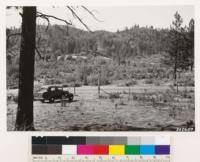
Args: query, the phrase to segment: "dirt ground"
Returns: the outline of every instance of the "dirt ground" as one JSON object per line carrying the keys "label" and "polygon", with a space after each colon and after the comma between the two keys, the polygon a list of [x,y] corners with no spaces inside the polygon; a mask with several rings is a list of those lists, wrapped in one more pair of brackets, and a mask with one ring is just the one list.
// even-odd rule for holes
{"label": "dirt ground", "polygon": [[[146,85],[129,87],[119,87],[115,85],[110,86],[102,86],[101,97],[98,99],[97,87],[93,86],[85,86],[76,88],[76,95],[73,102],[67,103],[66,107],[62,107],[60,102],[52,103],[42,103],[39,101],[34,101],[34,125],[36,130],[41,131],[77,131],[81,130],[90,131],[135,131],[133,130],[142,131],[175,131],[189,128],[191,132],[194,131],[194,118],[195,114],[194,101],[194,87],[180,87],[178,93],[167,85],[163,86]],[[14,130],[14,126],[15,122],[17,105],[14,101],[8,101],[7,106],[7,129],[10,131]],[[8,90],[8,93],[16,94],[18,90]],[[72,87],[69,91],[74,92]]]}

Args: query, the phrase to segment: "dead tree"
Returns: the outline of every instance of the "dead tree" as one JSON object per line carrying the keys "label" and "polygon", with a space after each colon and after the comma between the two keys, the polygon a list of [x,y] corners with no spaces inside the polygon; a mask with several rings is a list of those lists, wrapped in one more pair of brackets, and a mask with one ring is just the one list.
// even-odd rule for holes
{"label": "dead tree", "polygon": [[[47,21],[48,23],[46,30],[48,29],[50,22],[49,18],[50,19],[56,19],[65,23],[68,25],[72,25],[71,23],[63,19],[58,18],[52,15],[43,14],[43,13],[37,11],[36,7],[22,7],[22,21],[21,44],[20,52],[19,73],[19,81],[18,104],[17,113],[16,117],[15,130],[22,131],[34,130],[34,123],[33,104],[34,74],[35,54],[35,50],[41,58],[43,58],[42,57],[39,51],[36,47],[36,17],[41,18]],[[68,6],[66,8],[71,11],[72,15],[77,19],[84,25],[86,29],[90,31],[90,29],[77,14],[74,7]],[[94,17],[96,16],[86,8],[83,6],[80,7],[85,10],[87,12]]]}
{"label": "dead tree", "polygon": [[33,90],[34,70],[35,48],[36,26],[36,7],[23,7],[22,20],[22,25],[21,46],[20,52],[19,73],[19,83],[18,102],[17,115],[16,119],[15,130],[34,130],[33,117]]}

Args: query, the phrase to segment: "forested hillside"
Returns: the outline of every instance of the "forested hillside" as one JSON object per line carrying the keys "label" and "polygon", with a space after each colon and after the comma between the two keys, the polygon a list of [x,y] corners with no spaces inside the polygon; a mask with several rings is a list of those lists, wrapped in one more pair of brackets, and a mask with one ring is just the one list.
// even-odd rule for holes
{"label": "forested hillside", "polygon": [[[37,25],[37,34],[36,43],[37,47],[36,52],[36,57],[35,80],[45,79],[46,83],[68,83],[75,82],[86,85],[90,84],[92,85],[97,84],[97,73],[102,72],[101,76],[102,84],[110,84],[114,81],[124,79],[149,79],[159,77],[172,80],[177,71],[183,72],[181,71],[193,70],[194,54],[194,22],[193,18],[188,26],[182,27],[181,25],[181,21],[177,16],[170,29],[156,29],[152,26],[140,27],[138,24],[130,28],[125,28],[124,30],[115,32],[99,31],[88,32],[83,30],[66,26],[54,25],[48,27],[41,25]],[[20,29],[12,28],[7,29],[7,71],[8,87],[17,87],[20,44],[20,35],[16,34],[20,32]],[[86,56],[85,60],[77,59],[57,59],[61,56],[67,56]]]}
{"label": "forested hillside", "polygon": [[[118,31],[114,33],[105,31],[99,31],[89,32],[78,29],[65,26],[54,25],[49,27],[46,31],[46,26],[38,25],[37,27],[38,31],[37,36],[37,42],[38,48],[44,56],[49,54],[53,61],[53,59],[60,55],[71,54],[79,54],[82,52],[86,52],[86,55],[92,52],[98,52],[106,56],[116,58],[119,52],[124,60],[124,53],[126,53],[126,56],[129,57],[139,54],[153,54],[165,51],[167,50],[168,38],[169,29],[155,29],[152,27],[140,27],[137,25],[129,29],[128,28],[122,31]],[[19,53],[19,37],[13,36],[9,41],[9,48],[8,55],[12,55],[14,52]],[[7,30],[7,34],[18,33],[20,29],[12,28]]]}

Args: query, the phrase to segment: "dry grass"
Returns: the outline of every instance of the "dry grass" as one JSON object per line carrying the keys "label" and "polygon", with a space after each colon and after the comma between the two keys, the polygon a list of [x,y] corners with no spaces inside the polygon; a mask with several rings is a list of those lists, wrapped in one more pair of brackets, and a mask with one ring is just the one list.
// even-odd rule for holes
{"label": "dry grass", "polygon": [[[47,103],[43,104],[39,102],[34,102],[34,123],[36,130],[52,131],[81,130],[85,130],[89,131],[94,130],[102,130],[106,131],[117,130],[174,130],[187,123],[194,120],[194,88],[180,87],[178,93],[171,87],[165,86],[144,86],[140,87],[138,86],[130,87],[131,94],[128,87],[104,86],[103,89],[112,94],[111,98],[106,94],[102,93],[100,98],[97,97],[97,87],[80,87],[76,89],[76,93],[80,96],[75,98],[76,102],[68,103],[66,107],[61,107],[60,103],[49,104]],[[8,102],[7,121],[8,130],[13,130],[15,121],[16,110],[17,106],[13,101]]]}

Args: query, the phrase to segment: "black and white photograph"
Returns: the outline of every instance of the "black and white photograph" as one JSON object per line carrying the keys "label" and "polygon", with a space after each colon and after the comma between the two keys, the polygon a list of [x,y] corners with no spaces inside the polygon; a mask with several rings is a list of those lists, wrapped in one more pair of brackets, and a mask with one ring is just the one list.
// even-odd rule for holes
{"label": "black and white photograph", "polygon": [[7,95],[7,131],[13,131],[166,131],[189,132],[195,131],[195,70],[194,35],[195,23],[194,6],[190,5],[141,5],[137,6],[54,6],[50,7],[30,6],[6,6],[6,51]]}

